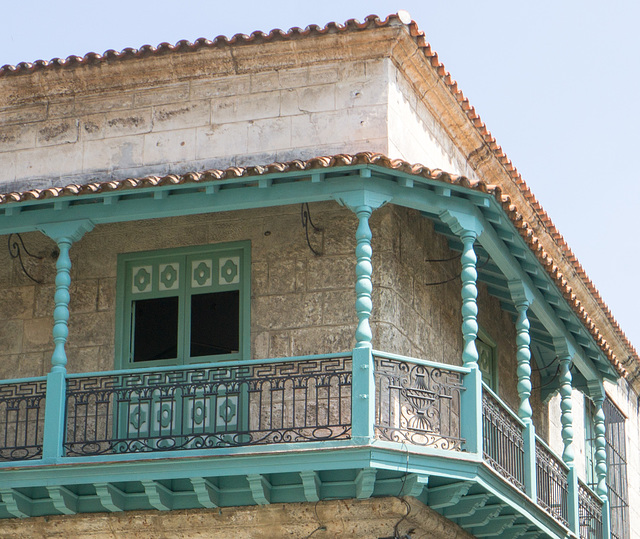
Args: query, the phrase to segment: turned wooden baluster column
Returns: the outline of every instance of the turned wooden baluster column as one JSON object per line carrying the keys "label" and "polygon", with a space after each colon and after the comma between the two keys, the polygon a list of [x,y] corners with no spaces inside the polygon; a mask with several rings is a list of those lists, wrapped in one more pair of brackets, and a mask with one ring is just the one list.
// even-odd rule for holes
{"label": "turned wooden baluster column", "polygon": [[55,305],[53,314],[54,322],[53,333],[54,349],[51,360],[52,366],[47,378],[43,449],[43,461],[55,461],[63,456],[63,444],[65,429],[66,373],[67,358],[65,348],[68,335],[69,304],[70,298],[69,290],[71,282],[70,274],[71,266],[69,252],[73,243],[80,240],[84,234],[93,229],[93,224],[89,220],[57,223],[39,226],[39,230],[48,236],[56,242],[59,250],[56,266],[56,289],[54,297]]}
{"label": "turned wooden baluster column", "polygon": [[595,406],[594,423],[595,445],[596,450],[595,455],[595,467],[597,483],[595,490],[598,495],[603,501],[603,537],[610,537],[610,519],[607,481],[608,471],[606,447],[606,436],[605,415],[603,406],[605,398],[604,388],[601,381],[590,381],[588,384],[589,396],[593,401]]}
{"label": "turned wooden baluster column", "polygon": [[575,462],[573,415],[572,394],[573,389],[571,369],[574,350],[564,338],[556,338],[554,343],[559,362],[559,373],[561,420],[561,432],[563,443],[562,459],[569,469],[568,478],[568,512],[569,528],[579,536],[579,513],[578,480]]}
{"label": "turned wooden baluster column", "polygon": [[461,258],[462,335],[463,341],[462,361],[464,366],[470,369],[469,373],[464,376],[463,384],[465,388],[461,395],[461,421],[460,432],[465,441],[465,450],[482,458],[482,377],[478,362],[479,358],[476,343],[478,333],[477,276],[477,257],[473,246],[483,230],[482,222],[471,212],[465,213],[455,210],[446,210],[440,214],[440,217],[462,241],[463,247]]}
{"label": "turned wooden baluster column", "polygon": [[532,393],[530,335],[530,323],[528,317],[528,311],[533,301],[533,293],[520,281],[510,281],[509,286],[512,298],[516,307],[517,315],[515,327],[516,331],[517,389],[520,401],[518,415],[524,424],[523,436],[524,446],[524,477],[525,491],[530,498],[536,501],[536,474],[535,429],[532,418],[533,414],[530,399]]}
{"label": "turned wooden baluster column", "polygon": [[[371,244],[372,236],[369,221],[373,211],[386,203],[391,198],[380,193],[362,188],[335,195],[337,200],[356,214],[358,221],[356,232],[356,280],[355,285],[356,297],[355,308],[358,320],[355,336],[356,343],[352,353],[352,428],[351,437],[354,442],[364,444],[370,443],[374,440],[375,406],[375,393],[374,362],[372,352],[372,332],[370,324],[372,309],[372,248]],[[365,178],[370,175],[370,170],[362,169],[361,176]]]}

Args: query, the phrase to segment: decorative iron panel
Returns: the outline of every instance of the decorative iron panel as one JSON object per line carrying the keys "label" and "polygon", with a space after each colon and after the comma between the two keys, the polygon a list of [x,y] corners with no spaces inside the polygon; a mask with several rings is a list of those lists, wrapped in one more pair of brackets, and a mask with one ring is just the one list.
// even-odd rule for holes
{"label": "decorative iron panel", "polygon": [[41,458],[42,454],[46,384],[45,380],[34,381],[0,384],[0,460],[24,460]]}
{"label": "decorative iron panel", "polygon": [[322,358],[301,361],[225,367],[189,368],[158,372],[128,373],[69,378],[67,386],[66,437],[65,446],[67,455],[89,455],[151,451],[163,451],[343,439],[351,437],[351,358]]}
{"label": "decorative iron panel", "polygon": [[460,436],[460,393],[462,389],[462,374],[440,367],[433,367],[392,359],[375,357],[376,402],[375,431],[378,438],[387,440],[443,449],[461,451],[464,440]]}
{"label": "decorative iron panel", "polygon": [[485,462],[500,475],[521,491],[525,492],[524,477],[525,472],[524,463],[524,450],[523,427],[509,412],[504,406],[487,391],[483,391],[483,454]]}
{"label": "decorative iron panel", "polygon": [[537,495],[538,503],[543,509],[566,526],[568,526],[568,472],[564,464],[542,444],[536,440]]}
{"label": "decorative iron panel", "polygon": [[578,483],[579,509],[579,517],[580,539],[603,539],[603,524],[602,511],[603,505],[596,495],[583,484],[581,480]]}

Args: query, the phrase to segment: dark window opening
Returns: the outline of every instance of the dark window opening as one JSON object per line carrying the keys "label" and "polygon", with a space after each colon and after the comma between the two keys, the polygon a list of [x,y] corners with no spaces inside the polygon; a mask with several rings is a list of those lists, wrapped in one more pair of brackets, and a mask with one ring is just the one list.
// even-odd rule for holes
{"label": "dark window opening", "polygon": [[134,329],[133,352],[133,362],[139,362],[177,358],[178,341],[178,297],[168,297],[133,301],[132,312]]}
{"label": "dark window opening", "polygon": [[191,296],[191,320],[190,357],[197,357],[235,353],[239,351],[239,290],[234,291],[200,294]]}

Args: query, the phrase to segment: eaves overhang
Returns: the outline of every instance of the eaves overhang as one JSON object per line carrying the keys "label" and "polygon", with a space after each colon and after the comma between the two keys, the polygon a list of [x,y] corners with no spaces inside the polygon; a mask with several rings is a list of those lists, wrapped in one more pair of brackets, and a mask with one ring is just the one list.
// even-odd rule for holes
{"label": "eaves overhang", "polygon": [[[487,280],[491,291],[507,305],[511,302],[505,291],[504,264],[519,267],[517,275],[536,291],[546,310],[540,314],[561,331],[576,349],[582,351],[583,370],[589,370],[588,362],[605,378],[612,380],[627,373],[589,314],[574,293],[555,261],[546,251],[516,206],[500,187],[399,160],[392,160],[382,154],[364,153],[353,155],[342,154],[261,166],[240,167],[157,177],[134,178],[0,194],[0,234],[39,230],[43,224],[87,219],[96,224],[255,208],[338,199],[345,187],[362,187],[383,192],[396,204],[416,209],[436,219],[442,207],[453,205],[480,215],[491,235],[492,245],[508,254],[501,269],[493,264],[481,269],[481,276]],[[480,237],[480,256],[488,255]],[[540,339],[544,338],[544,327],[539,327]]]}

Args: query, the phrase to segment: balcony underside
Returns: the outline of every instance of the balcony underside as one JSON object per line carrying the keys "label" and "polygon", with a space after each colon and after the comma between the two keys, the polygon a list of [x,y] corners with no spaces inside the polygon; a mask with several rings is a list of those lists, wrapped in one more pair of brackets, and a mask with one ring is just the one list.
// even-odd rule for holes
{"label": "balcony underside", "polygon": [[481,462],[443,456],[444,451],[423,449],[420,453],[409,453],[398,444],[383,442],[376,446],[357,447],[346,441],[332,443],[332,449],[321,443],[292,444],[274,451],[257,451],[253,448],[236,451],[213,450],[208,456],[193,455],[194,451],[176,452],[169,458],[141,458],[111,462],[91,462],[94,458],[70,459],[77,462],[63,466],[33,464],[22,469],[19,477],[9,469],[4,469],[0,518],[130,510],[165,510],[224,507],[341,499],[365,499],[373,497],[413,496],[477,537],[557,537],[566,535],[566,531],[526,497],[518,494]]}

